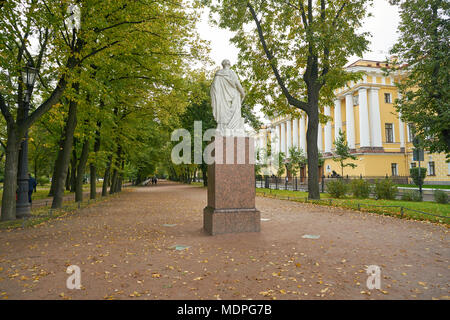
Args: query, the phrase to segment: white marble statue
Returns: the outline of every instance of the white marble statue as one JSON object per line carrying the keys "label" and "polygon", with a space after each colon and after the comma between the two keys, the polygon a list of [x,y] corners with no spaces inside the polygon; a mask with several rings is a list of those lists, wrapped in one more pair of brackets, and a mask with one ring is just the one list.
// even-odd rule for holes
{"label": "white marble statue", "polygon": [[244,136],[244,120],[241,115],[241,104],[245,96],[245,92],[239,81],[238,77],[234,71],[230,69],[230,61],[225,59],[222,63],[223,69],[216,72],[210,91],[212,108],[214,117],[218,125],[217,129],[222,136]]}

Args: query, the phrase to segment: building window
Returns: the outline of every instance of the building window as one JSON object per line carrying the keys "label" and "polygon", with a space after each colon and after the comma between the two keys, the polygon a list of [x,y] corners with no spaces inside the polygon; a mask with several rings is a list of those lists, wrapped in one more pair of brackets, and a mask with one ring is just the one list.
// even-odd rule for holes
{"label": "building window", "polygon": [[397,163],[392,163],[391,166],[392,176],[398,176],[398,167]]}
{"label": "building window", "polygon": [[385,99],[385,103],[391,104],[392,102],[392,97],[390,93],[385,93],[384,95]]}
{"label": "building window", "polygon": [[434,176],[435,176],[435,162],[432,161],[428,163],[428,168],[429,174],[427,175]]}
{"label": "building window", "polygon": [[385,125],[386,143],[392,143],[394,142],[393,131],[393,124],[391,123],[386,123]]}
{"label": "building window", "polygon": [[418,165],[414,162],[412,162],[410,165],[411,168],[414,168]]}
{"label": "building window", "polygon": [[353,95],[353,105],[355,106],[359,105],[359,95],[355,95],[354,97]]}

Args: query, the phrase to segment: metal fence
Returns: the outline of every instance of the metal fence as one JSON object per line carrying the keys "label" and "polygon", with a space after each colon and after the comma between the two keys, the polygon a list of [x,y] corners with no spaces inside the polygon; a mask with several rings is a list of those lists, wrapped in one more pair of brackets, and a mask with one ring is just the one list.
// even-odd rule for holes
{"label": "metal fence", "polygon": [[[308,182],[307,177],[289,177],[261,176],[257,175],[255,181],[256,179],[256,187],[261,188],[281,190],[302,191],[308,191]],[[353,180],[360,179],[365,180],[372,184],[374,184],[378,180],[389,178],[396,184],[411,184],[412,180],[409,176],[351,176],[337,177],[333,177],[329,176],[323,176],[319,178],[319,183],[322,192],[326,192],[326,188],[327,182],[339,179],[349,183]]]}
{"label": "metal fence", "polygon": [[[255,183],[256,188],[261,188],[277,190],[284,190],[308,192],[308,184],[307,177],[290,177],[260,176],[256,176]],[[319,184],[320,192],[324,193],[327,192],[327,183],[339,179],[350,184],[352,180],[360,179],[365,180],[374,185],[377,180],[382,180],[388,178],[392,180],[395,184],[408,185],[413,188],[417,186],[411,184],[412,180],[409,176],[349,176],[332,178],[328,176],[323,176],[319,178]],[[429,190],[427,191],[423,191],[422,195],[424,201],[434,201],[434,190]],[[415,189],[411,189],[403,187],[398,188],[397,198],[401,199],[403,195]],[[424,185],[423,188],[429,187],[433,189],[433,185]],[[450,193],[450,190],[441,189],[445,192]],[[371,197],[375,197],[375,194],[371,193]]]}

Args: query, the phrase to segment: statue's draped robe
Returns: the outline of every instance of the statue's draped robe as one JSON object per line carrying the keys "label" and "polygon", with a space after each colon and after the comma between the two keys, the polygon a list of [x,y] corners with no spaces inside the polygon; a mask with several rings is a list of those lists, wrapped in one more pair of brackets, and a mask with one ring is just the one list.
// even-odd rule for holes
{"label": "statue's draped robe", "polygon": [[214,118],[218,124],[217,129],[224,135],[228,135],[227,132],[233,134],[244,129],[244,123],[241,114],[241,93],[243,90],[234,71],[230,69],[222,69],[217,72],[211,86],[211,101]]}

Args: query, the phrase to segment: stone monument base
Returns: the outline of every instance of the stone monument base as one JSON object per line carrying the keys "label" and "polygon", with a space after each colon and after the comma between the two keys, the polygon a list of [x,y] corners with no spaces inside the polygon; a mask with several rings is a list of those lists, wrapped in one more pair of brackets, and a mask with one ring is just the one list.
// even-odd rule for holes
{"label": "stone monument base", "polygon": [[207,206],[204,210],[204,230],[211,235],[215,235],[229,233],[258,232],[260,231],[260,212],[256,209],[214,209]]}
{"label": "stone monument base", "polygon": [[255,176],[253,139],[248,137],[220,137],[213,142],[215,153],[215,163],[208,165],[208,198],[207,205],[203,212],[203,223],[204,229],[208,234],[213,235],[229,233],[256,232],[260,232],[260,213],[255,207]]}

